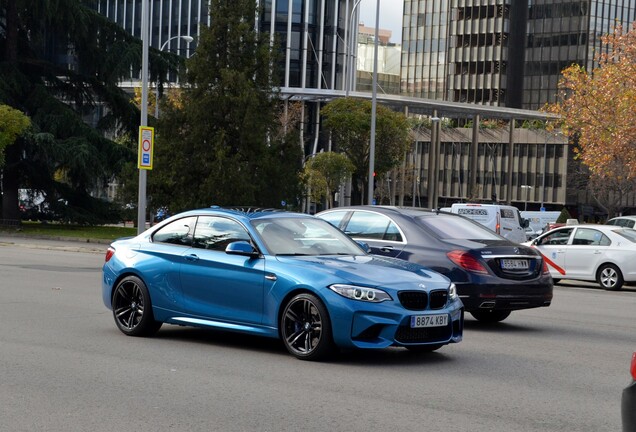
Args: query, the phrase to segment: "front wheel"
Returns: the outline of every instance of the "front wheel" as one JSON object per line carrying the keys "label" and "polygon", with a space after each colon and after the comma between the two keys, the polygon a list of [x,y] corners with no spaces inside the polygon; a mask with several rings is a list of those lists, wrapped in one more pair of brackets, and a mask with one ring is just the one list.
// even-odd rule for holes
{"label": "front wheel", "polygon": [[605,264],[599,269],[597,277],[597,281],[599,285],[603,288],[607,290],[618,290],[622,288],[624,281],[622,274],[618,267],[614,265],[610,264]]}
{"label": "front wheel", "polygon": [[282,339],[288,351],[297,358],[303,360],[315,360],[324,359],[333,352],[334,347],[330,319],[326,308],[316,296],[306,293],[295,296],[287,303],[282,314],[280,326]]}
{"label": "front wheel", "polygon": [[135,336],[149,336],[157,332],[163,323],[154,320],[149,292],[144,282],[139,278],[135,276],[127,276],[119,282],[113,293],[112,303],[113,315],[118,328],[126,335]]}
{"label": "front wheel", "polygon": [[501,310],[476,310],[470,312],[472,316],[476,319],[481,322],[488,323],[493,323],[500,322],[506,319],[511,313],[511,311]]}

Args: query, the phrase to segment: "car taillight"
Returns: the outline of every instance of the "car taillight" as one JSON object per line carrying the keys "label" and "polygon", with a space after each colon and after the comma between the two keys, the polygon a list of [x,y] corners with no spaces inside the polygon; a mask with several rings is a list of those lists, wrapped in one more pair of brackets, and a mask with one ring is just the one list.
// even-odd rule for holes
{"label": "car taillight", "polygon": [[464,269],[473,272],[477,273],[488,274],[488,272],[484,266],[474,257],[468,253],[464,251],[458,250],[457,250],[446,253],[450,260]]}
{"label": "car taillight", "polygon": [[545,274],[549,274],[550,272],[546,261],[543,258],[542,263],[542,273]]}
{"label": "car taillight", "polygon": [[106,253],[105,258],[105,262],[107,262],[111,259],[115,252],[115,250],[113,247],[109,247]]}
{"label": "car taillight", "polygon": [[636,381],[636,352],[634,352],[632,356],[631,369],[630,368],[631,375],[633,380]]}

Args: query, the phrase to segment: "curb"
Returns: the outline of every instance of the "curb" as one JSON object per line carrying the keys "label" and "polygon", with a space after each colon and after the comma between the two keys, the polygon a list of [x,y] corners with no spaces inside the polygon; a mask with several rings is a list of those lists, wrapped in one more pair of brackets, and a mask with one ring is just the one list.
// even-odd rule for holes
{"label": "curb", "polygon": [[74,252],[105,253],[107,246],[115,240],[101,239],[92,239],[54,236],[34,235],[34,236],[15,233],[6,233],[0,233],[0,247],[5,246],[14,246],[35,249],[69,251]]}

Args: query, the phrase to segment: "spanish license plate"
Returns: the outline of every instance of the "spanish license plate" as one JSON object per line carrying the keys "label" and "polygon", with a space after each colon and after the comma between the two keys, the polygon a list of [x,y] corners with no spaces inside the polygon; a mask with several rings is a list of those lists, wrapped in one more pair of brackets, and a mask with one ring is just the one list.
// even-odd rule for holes
{"label": "spanish license plate", "polygon": [[418,328],[433,327],[446,326],[448,323],[448,314],[439,314],[437,315],[427,315],[411,316],[411,322],[410,324],[411,328]]}
{"label": "spanish license plate", "polygon": [[501,268],[505,270],[526,270],[530,267],[527,259],[501,259]]}

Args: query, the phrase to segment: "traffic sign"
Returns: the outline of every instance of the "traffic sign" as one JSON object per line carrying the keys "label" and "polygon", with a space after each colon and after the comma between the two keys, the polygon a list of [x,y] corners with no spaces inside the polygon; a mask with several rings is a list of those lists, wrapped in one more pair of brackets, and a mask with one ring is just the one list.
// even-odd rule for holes
{"label": "traffic sign", "polygon": [[152,127],[140,126],[139,131],[138,165],[138,169],[152,170],[153,166],[154,133],[154,128]]}

